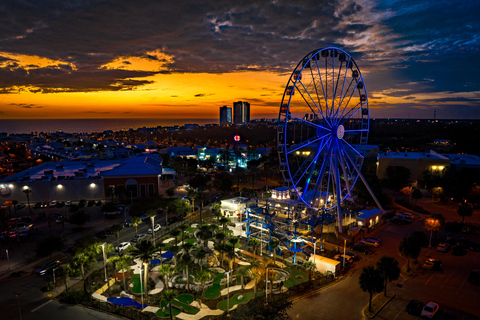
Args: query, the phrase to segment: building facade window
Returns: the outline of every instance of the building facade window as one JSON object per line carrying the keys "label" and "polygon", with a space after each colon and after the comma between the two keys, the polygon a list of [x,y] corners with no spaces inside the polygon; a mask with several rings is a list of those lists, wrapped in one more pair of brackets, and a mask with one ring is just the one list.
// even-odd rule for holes
{"label": "building facade window", "polygon": [[152,183],[148,184],[148,195],[151,196],[155,195],[155,192],[154,185],[155,184]]}
{"label": "building facade window", "polygon": [[140,196],[142,197],[146,197],[146,185],[144,184],[140,184]]}

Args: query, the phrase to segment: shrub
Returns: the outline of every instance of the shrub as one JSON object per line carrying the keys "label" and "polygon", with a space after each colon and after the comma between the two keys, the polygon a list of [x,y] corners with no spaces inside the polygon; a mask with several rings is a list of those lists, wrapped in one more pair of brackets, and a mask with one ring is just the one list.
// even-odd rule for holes
{"label": "shrub", "polygon": [[89,295],[85,292],[82,290],[69,290],[71,291],[66,291],[61,294],[60,297],[60,301],[63,302],[71,304],[79,304],[83,301],[89,301],[90,299],[90,295]]}

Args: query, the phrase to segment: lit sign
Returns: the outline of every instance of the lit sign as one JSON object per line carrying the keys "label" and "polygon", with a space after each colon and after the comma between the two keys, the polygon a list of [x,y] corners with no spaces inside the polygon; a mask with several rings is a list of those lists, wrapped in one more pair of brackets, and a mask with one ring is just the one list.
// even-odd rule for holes
{"label": "lit sign", "polygon": [[7,198],[11,196],[12,195],[12,191],[11,188],[5,185],[1,185],[0,188],[0,196],[3,198]]}
{"label": "lit sign", "polygon": [[239,135],[235,135],[234,138],[235,141],[238,142],[240,141],[240,136]]}

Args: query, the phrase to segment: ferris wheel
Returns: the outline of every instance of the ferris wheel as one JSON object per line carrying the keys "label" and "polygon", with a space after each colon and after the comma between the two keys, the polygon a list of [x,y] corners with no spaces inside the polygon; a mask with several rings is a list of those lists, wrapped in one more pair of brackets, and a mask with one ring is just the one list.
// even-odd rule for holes
{"label": "ferris wheel", "polygon": [[348,53],[338,48],[330,47],[310,52],[299,62],[290,77],[285,89],[280,109],[277,131],[278,135],[278,150],[280,161],[280,169],[283,173],[286,185],[297,195],[299,203],[308,207],[329,210],[336,208],[340,216],[340,203],[351,195],[351,191],[359,177],[366,183],[360,172],[365,156],[369,130],[369,112],[367,92],[363,77],[356,63]]}

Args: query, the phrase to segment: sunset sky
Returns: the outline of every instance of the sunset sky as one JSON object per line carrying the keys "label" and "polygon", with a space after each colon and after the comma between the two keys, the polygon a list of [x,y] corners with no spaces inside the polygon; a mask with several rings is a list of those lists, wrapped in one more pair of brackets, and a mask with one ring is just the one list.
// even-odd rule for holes
{"label": "sunset sky", "polygon": [[250,102],[252,118],[276,118],[287,80],[296,65],[309,51],[334,45],[350,53],[362,71],[368,89],[371,117],[433,118],[434,107],[438,118],[461,118],[480,119],[480,1],[409,1],[403,0],[315,1],[181,1],[134,1],[70,0],[45,1],[4,0],[0,4],[0,119],[55,118],[217,118],[219,107],[241,100]]}

